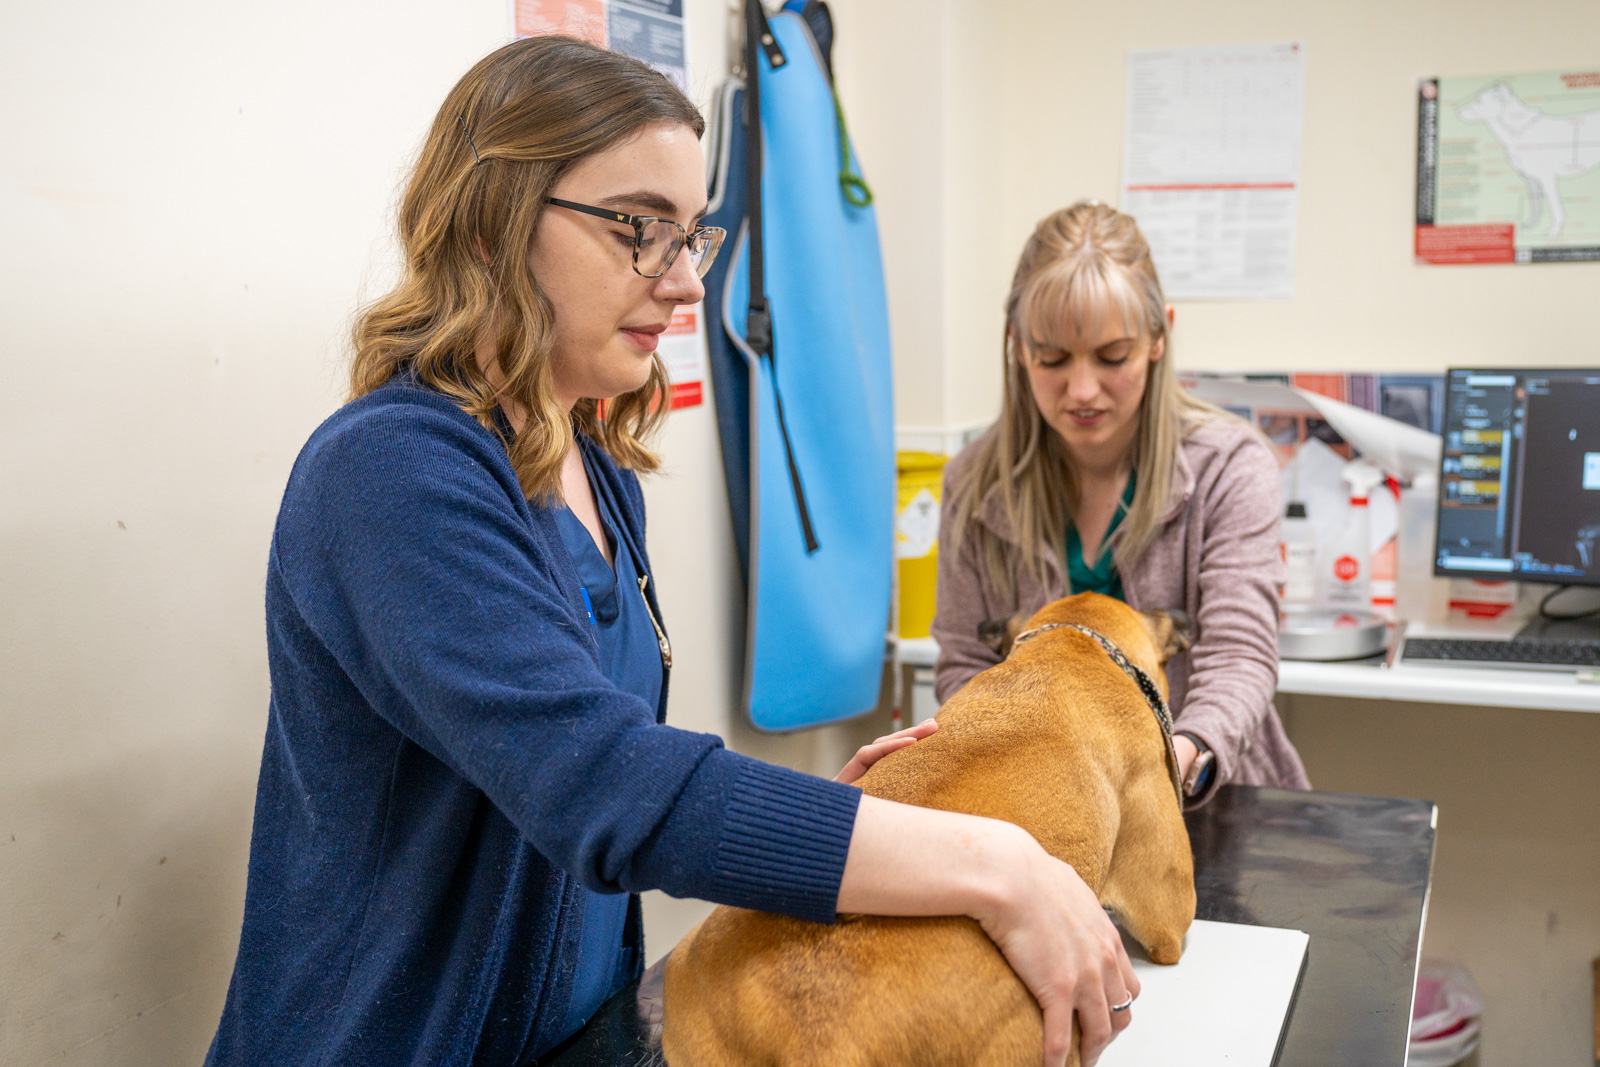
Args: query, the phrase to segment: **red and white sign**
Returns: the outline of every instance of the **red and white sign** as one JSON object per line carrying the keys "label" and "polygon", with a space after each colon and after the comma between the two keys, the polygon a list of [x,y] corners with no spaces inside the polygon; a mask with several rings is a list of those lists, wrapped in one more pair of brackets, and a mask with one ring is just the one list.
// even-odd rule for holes
{"label": "red and white sign", "polygon": [[1504,614],[1517,604],[1519,586],[1509,581],[1485,581],[1474,579],[1452,579],[1449,606],[1452,611],[1463,613],[1470,617],[1491,618]]}
{"label": "red and white sign", "polygon": [[1359,575],[1360,569],[1358,561],[1353,557],[1347,554],[1338,558],[1334,564],[1334,573],[1339,580],[1347,582],[1352,581]]}
{"label": "red and white sign", "polygon": [[517,38],[545,35],[562,35],[580,38],[603,48],[608,46],[605,0],[513,0],[513,30]]}
{"label": "red and white sign", "polygon": [[1437,226],[1419,225],[1415,227],[1415,258],[1420,262],[1434,264],[1515,263],[1515,226],[1509,224]]}
{"label": "red and white sign", "polygon": [[660,339],[657,353],[667,373],[671,388],[671,409],[702,405],[704,401],[705,338],[701,324],[703,316],[703,304],[676,308],[670,324]]}

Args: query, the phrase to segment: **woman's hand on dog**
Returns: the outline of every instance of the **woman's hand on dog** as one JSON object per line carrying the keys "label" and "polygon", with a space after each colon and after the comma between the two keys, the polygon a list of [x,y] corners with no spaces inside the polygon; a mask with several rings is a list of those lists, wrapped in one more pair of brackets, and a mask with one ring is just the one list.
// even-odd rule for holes
{"label": "woman's hand on dog", "polygon": [[877,739],[872,743],[862,747],[833,780],[845,784],[852,784],[864,775],[866,771],[882,758],[933,734],[938,728],[937,720],[929,719],[912,727]]}
{"label": "woman's hand on dog", "polygon": [[894,802],[866,794],[861,799],[836,905],[840,913],[906,916],[966,915],[978,921],[1043,1010],[1045,1067],[1063,1067],[1072,1046],[1074,1012],[1078,1015],[1083,1066],[1092,1067],[1113,1036],[1127,1025],[1132,1012],[1109,1010],[1140,991],[1120,937],[1096,897],[1071,866],[1050,856],[1028,832],[1010,822]]}
{"label": "woman's hand on dog", "polygon": [[1198,755],[1198,748],[1188,736],[1180,733],[1173,735],[1173,745],[1178,764],[1178,776],[1180,780],[1186,779],[1190,767]]}
{"label": "woman's hand on dog", "polygon": [[1092,891],[1072,867],[1050,856],[1029,835],[993,912],[975,916],[1041,1006],[1043,1014],[1045,1067],[1062,1067],[1072,1047],[1072,1019],[1076,1012],[1080,1031],[1080,1050],[1083,1067],[1092,1067],[1117,1033],[1129,1025],[1131,1010],[1113,1012],[1109,1009],[1141,991],[1119,934]]}

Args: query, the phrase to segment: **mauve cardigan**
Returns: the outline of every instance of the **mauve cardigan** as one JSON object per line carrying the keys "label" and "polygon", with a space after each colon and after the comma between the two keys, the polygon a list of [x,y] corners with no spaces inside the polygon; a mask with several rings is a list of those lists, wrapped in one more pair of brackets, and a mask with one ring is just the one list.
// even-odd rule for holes
{"label": "mauve cardigan", "polygon": [[[602,673],[577,574],[550,509],[526,501],[502,443],[445,397],[399,379],[338,410],[311,435],[288,480],[270,550],[265,598],[271,697],[257,796],[240,946],[220,1025],[206,1061],[210,1067],[513,1066],[558,1035],[570,999],[584,887],[614,893],[660,890],[831,923],[860,791],[730,753],[718,737],[665,727],[666,685],[656,708],[617,688]],[[623,529],[645,574],[644,515],[638,480],[580,437],[595,480],[619,504]],[[642,955],[635,902],[626,939]]]}
{"label": "mauve cardigan", "polygon": [[[1233,417],[1217,417],[1197,427],[1181,445],[1162,525],[1140,558],[1126,559],[1116,538],[1111,545],[1128,603],[1137,609],[1182,608],[1196,621],[1200,635],[1193,648],[1168,662],[1166,671],[1177,728],[1198,737],[1216,754],[1217,771],[1200,804],[1226,782],[1310,788],[1303,765],[1272,705],[1277,676],[1278,585],[1283,579],[1278,535],[1282,506],[1277,465],[1268,448],[1252,428]],[[1037,580],[1014,557],[1009,571],[1015,595],[1003,597],[981,565],[975,531],[956,544],[951,519],[956,487],[991,430],[948,464],[944,480],[933,638],[937,639],[936,693],[941,703],[999,657],[977,637],[980,622],[1033,611],[1069,593],[1058,546],[1042,546],[1044,581]],[[990,489],[973,517],[1004,541],[1016,544],[997,486]]]}

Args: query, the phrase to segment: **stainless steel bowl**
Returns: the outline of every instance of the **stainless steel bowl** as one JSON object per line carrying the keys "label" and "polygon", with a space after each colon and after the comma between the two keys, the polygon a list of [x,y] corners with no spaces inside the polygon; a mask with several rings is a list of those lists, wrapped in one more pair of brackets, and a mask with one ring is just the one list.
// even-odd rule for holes
{"label": "stainless steel bowl", "polygon": [[1278,644],[1280,659],[1330,661],[1364,658],[1384,653],[1387,642],[1388,621],[1376,614],[1362,611],[1343,611],[1321,608],[1291,608],[1281,613]]}

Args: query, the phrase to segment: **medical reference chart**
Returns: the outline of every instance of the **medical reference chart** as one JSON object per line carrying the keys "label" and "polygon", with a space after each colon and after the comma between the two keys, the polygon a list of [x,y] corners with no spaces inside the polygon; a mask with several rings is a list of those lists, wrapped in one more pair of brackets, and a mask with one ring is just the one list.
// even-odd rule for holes
{"label": "medical reference chart", "polygon": [[1600,260],[1600,67],[1489,76],[1429,78],[1419,82],[1415,254],[1418,262],[1437,264],[1517,263]]}
{"label": "medical reference chart", "polygon": [[1305,48],[1301,42],[1287,42],[1131,51],[1128,61],[1121,209],[1136,218],[1148,241],[1167,297],[1177,299],[1287,299],[1293,296],[1298,187],[1300,170]]}

